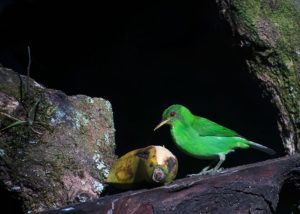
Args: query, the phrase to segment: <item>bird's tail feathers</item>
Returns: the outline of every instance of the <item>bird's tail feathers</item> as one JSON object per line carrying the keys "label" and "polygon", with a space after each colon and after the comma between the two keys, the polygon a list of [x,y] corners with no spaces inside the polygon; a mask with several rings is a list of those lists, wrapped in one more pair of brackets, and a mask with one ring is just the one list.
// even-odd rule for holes
{"label": "bird's tail feathers", "polygon": [[248,141],[249,146],[252,148],[254,148],[267,153],[271,155],[277,154],[276,153],[274,150],[260,144],[256,143],[252,141]]}

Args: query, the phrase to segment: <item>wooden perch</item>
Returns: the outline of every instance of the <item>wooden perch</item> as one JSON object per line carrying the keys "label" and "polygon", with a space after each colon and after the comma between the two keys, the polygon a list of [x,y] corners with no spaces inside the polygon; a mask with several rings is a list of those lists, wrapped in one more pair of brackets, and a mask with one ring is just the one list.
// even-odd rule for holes
{"label": "wooden perch", "polygon": [[[156,188],[131,191],[119,194],[104,197],[95,201],[69,206],[61,209],[44,212],[45,214],[60,213],[64,213],[115,214],[134,214],[141,213],[145,214],[158,213],[274,213],[281,209],[277,204],[282,204],[282,199],[279,197],[284,186],[285,185],[296,187],[300,180],[300,155],[294,155],[266,161],[254,164],[241,166],[229,169],[217,175],[205,176],[198,176],[180,179],[169,185]],[[286,202],[290,198],[285,198]],[[292,198],[294,196],[288,195]]]}

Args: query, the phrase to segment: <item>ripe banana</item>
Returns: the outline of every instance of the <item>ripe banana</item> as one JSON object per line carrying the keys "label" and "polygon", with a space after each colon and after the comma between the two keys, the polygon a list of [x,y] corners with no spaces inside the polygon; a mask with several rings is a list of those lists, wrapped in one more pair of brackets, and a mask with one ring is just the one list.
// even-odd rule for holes
{"label": "ripe banana", "polygon": [[177,174],[178,167],[178,163],[177,159],[169,150],[164,147],[151,145],[147,147],[134,150],[127,153],[115,161],[110,171],[107,179],[107,183],[117,187],[125,189],[137,187],[142,184],[167,184],[173,181]]}

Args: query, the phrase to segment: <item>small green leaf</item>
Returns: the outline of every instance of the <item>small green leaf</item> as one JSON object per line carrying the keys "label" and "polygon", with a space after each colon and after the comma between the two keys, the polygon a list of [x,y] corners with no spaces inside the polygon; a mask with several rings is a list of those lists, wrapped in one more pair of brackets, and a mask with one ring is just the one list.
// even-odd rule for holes
{"label": "small green leaf", "polygon": [[40,101],[40,97],[34,104],[30,110],[28,114],[28,117],[27,121],[28,119],[28,124],[31,125],[33,124],[35,117],[38,105]]}
{"label": "small green leaf", "polygon": [[22,120],[17,120],[17,121],[12,123],[4,128],[0,130],[1,132],[10,128],[24,124],[28,123],[27,122]]}

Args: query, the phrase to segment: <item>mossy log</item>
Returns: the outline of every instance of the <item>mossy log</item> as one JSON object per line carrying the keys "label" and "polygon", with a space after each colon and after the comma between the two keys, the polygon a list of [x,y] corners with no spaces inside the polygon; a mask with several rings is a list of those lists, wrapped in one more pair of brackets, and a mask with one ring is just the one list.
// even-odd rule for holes
{"label": "mossy log", "polygon": [[291,0],[216,0],[218,6],[221,14],[229,24],[240,48],[245,52],[247,66],[252,76],[256,78],[265,93],[269,95],[271,100],[276,108],[278,113],[278,124],[282,140],[288,154],[292,154],[300,150],[300,52],[300,1]]}

